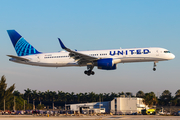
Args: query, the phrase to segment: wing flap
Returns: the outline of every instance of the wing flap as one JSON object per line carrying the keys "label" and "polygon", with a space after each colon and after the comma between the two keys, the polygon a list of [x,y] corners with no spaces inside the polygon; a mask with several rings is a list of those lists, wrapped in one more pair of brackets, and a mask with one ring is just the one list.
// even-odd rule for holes
{"label": "wing flap", "polygon": [[93,61],[99,59],[97,57],[93,57],[85,54],[79,53],[80,52],[69,50],[71,51],[67,51],[71,53],[69,54],[70,56],[71,57],[76,60],[77,59],[84,59],[89,61]]}

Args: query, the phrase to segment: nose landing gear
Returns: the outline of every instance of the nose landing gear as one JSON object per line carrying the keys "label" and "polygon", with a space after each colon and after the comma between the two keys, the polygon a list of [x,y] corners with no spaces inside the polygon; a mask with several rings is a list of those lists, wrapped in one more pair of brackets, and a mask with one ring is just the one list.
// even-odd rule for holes
{"label": "nose landing gear", "polygon": [[156,65],[157,61],[155,61],[154,64],[153,71],[156,71],[156,68],[154,68],[158,65]]}

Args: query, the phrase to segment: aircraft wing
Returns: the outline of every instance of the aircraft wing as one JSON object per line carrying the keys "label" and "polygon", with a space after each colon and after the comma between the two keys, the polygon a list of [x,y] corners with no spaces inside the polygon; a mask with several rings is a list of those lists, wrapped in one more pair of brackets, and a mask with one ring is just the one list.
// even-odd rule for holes
{"label": "aircraft wing", "polygon": [[66,47],[60,39],[59,37],[58,39],[62,48],[63,49],[69,52],[70,52],[69,56],[76,60],[76,62],[77,60],[79,64],[84,63],[92,62],[93,61],[98,60],[98,57],[93,57],[89,55],[80,53],[76,51],[74,51]]}
{"label": "aircraft wing", "polygon": [[25,58],[12,55],[6,55],[9,57],[13,58],[17,60],[24,61],[29,61],[30,59]]}

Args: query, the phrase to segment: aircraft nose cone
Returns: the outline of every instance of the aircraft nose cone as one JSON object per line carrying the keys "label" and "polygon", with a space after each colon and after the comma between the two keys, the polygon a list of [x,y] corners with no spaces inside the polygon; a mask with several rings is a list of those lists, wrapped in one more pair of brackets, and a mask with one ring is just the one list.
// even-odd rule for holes
{"label": "aircraft nose cone", "polygon": [[175,55],[173,54],[171,54],[171,59],[174,59],[175,57]]}

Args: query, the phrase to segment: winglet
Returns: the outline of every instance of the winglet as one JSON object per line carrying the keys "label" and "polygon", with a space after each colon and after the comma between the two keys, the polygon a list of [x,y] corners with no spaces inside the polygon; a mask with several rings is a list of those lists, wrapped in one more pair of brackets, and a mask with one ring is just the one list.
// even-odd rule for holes
{"label": "winglet", "polygon": [[67,49],[59,37],[58,39],[62,48],[63,49]]}

